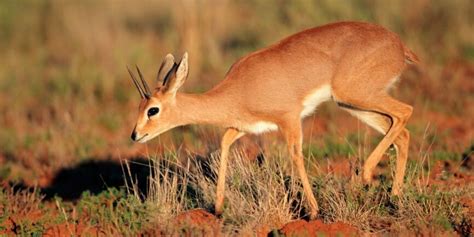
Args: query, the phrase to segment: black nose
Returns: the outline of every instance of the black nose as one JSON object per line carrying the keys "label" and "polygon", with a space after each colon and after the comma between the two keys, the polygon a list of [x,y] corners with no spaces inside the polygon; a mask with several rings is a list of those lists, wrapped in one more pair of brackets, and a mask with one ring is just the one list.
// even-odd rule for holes
{"label": "black nose", "polygon": [[131,135],[131,138],[134,142],[136,139],[136,132],[134,129]]}

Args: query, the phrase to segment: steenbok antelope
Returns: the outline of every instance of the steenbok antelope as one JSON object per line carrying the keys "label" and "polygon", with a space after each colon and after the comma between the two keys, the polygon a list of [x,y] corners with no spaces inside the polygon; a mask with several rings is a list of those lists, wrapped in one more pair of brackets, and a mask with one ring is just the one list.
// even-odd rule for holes
{"label": "steenbok antelope", "polygon": [[412,112],[412,107],[393,98],[387,92],[393,83],[397,80],[407,64],[418,63],[418,57],[403,44],[397,35],[377,25],[357,22],[340,22],[306,30],[288,37],[275,44],[241,58],[231,67],[224,80],[204,94],[190,94],[177,92],[188,76],[188,56],[186,52],[180,62],[176,62],[171,54],[166,55],[157,75],[159,83],[152,92],[138,70],[140,81],[128,70],[142,98],[137,122],[131,136],[132,140],[143,143],[172,128],[188,124],[212,124],[221,126],[227,129],[222,139],[220,162],[216,195],[215,210],[217,214],[222,213],[227,162],[231,143],[248,133],[258,134],[270,131],[280,130],[285,137],[291,157],[297,168],[311,211],[311,217],[316,218],[318,211],[318,206],[305,170],[302,149],[302,119],[311,114],[321,102],[333,100],[337,105],[385,135],[381,141],[365,162],[362,179],[367,183],[371,182],[373,170],[391,144],[395,145],[397,153],[396,171],[392,191],[395,196],[400,193],[404,178],[410,134],[405,125]]}

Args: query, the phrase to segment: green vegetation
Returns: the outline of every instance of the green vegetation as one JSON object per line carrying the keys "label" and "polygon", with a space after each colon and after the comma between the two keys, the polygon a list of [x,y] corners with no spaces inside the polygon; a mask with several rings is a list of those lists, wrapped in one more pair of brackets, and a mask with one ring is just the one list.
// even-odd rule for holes
{"label": "green vegetation", "polygon": [[304,149],[304,153],[305,157],[313,157],[317,159],[331,157],[347,157],[355,155],[355,146],[350,144],[347,140],[341,143],[339,143],[329,136],[324,139],[324,144],[322,147],[311,144]]}
{"label": "green vegetation", "polygon": [[[11,189],[0,189],[0,231],[10,229],[11,219],[17,226],[16,233],[22,235],[41,235],[58,225],[70,225],[99,230],[107,234],[120,233],[130,236],[146,232],[158,227],[162,234],[171,234],[182,229],[173,219],[178,213],[198,207],[212,208],[214,198],[212,190],[215,184],[208,172],[198,168],[192,172],[177,164],[152,160],[150,168],[153,175],[149,177],[149,193],[142,193],[132,185],[125,189],[110,188],[96,195],[85,191],[77,203],[66,202],[57,197],[44,204],[43,199],[38,190],[15,191]],[[325,222],[343,221],[368,232],[381,233],[411,231],[415,233],[424,233],[438,230],[448,232],[459,231],[470,217],[463,208],[462,198],[468,196],[472,197],[474,190],[470,188],[450,188],[442,189],[420,185],[419,179],[408,180],[402,197],[394,197],[389,194],[391,182],[385,182],[368,188],[354,181],[353,177],[338,177],[318,175],[313,177],[314,190],[320,203],[321,212],[320,217]],[[226,206],[223,217],[223,233],[251,233],[257,228],[263,225],[276,228],[298,216],[305,207],[301,199],[302,189],[301,185],[295,178],[295,173],[286,157],[274,157],[259,164],[247,161],[235,152],[229,175]],[[212,171],[217,172],[218,162],[217,157],[211,157],[209,165]],[[419,176],[412,174],[417,170],[409,169],[408,177]],[[140,198],[145,194],[148,198],[144,199]]]}
{"label": "green vegetation", "polygon": [[[359,179],[361,164],[381,137],[331,103],[322,106],[305,126],[304,152],[321,208],[321,219],[326,222],[344,221],[364,231],[379,234],[394,233],[405,234],[448,233],[469,234],[473,225],[466,202],[474,197],[472,185],[473,110],[474,96],[472,85],[474,46],[472,3],[468,0],[443,1],[401,0],[387,2],[368,0],[276,1],[271,4],[263,0],[239,1],[149,1],[130,4],[124,1],[69,1],[26,0],[22,1],[0,1],[0,233],[13,230],[17,235],[39,236],[49,231],[61,231],[65,235],[71,235],[72,228],[109,234],[174,233],[179,228],[173,218],[186,210],[202,208],[212,211],[215,189],[213,174],[216,168],[217,151],[222,130],[206,126],[186,126],[164,134],[147,145],[131,144],[129,134],[134,125],[139,99],[124,66],[138,64],[150,83],[165,53],[179,55],[188,50],[190,57],[190,75],[184,86],[184,92],[204,92],[222,79],[232,63],[244,55],[304,29],[336,21],[354,20],[378,23],[399,34],[403,42],[420,57],[422,65],[408,68],[393,95],[414,106],[414,113],[408,124],[411,135],[405,194],[397,199],[389,195],[395,160],[392,150],[377,168],[377,185],[366,188]],[[222,229],[226,234],[249,233],[263,226],[277,229],[283,224],[304,214],[300,187],[285,149],[283,141],[274,135],[265,135],[263,140],[252,138],[238,143],[231,163]],[[99,189],[86,191],[76,200],[48,197],[48,191],[53,187],[67,188],[57,184],[62,170],[78,171],[79,180],[68,186],[81,186],[91,176],[100,176]],[[138,182],[137,174],[124,167],[112,175],[105,171],[126,159],[146,156],[150,165],[140,170],[147,178]],[[80,161],[111,161],[110,166],[79,172]],[[325,173],[339,164],[344,171],[346,159],[352,171],[334,175]],[[250,162],[245,159],[261,152],[260,162]]]}

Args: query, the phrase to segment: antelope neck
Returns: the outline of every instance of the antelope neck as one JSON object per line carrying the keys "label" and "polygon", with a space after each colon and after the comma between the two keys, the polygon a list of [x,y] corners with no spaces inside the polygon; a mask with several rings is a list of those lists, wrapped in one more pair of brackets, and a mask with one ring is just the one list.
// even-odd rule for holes
{"label": "antelope neck", "polygon": [[176,105],[180,111],[180,118],[182,119],[183,125],[190,124],[209,124],[227,127],[231,127],[234,125],[230,123],[233,113],[232,106],[226,99],[219,95],[214,93],[195,94],[179,93],[176,96]]}

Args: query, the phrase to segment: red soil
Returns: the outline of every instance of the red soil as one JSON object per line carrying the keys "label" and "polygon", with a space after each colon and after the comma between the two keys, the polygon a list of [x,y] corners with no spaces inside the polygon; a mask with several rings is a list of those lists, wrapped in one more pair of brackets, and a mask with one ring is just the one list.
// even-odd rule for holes
{"label": "red soil", "polygon": [[45,233],[42,235],[45,237],[66,236],[96,236],[103,235],[106,233],[104,233],[97,228],[95,227],[89,227],[81,223],[77,224],[63,223],[51,227],[47,229]]}
{"label": "red soil", "polygon": [[283,234],[287,236],[308,236],[308,237],[321,235],[330,237],[335,236],[358,236],[360,233],[356,228],[348,224],[341,222],[337,222],[329,224],[325,224],[319,220],[312,221],[308,222],[303,220],[297,220],[286,224],[280,231]]}
{"label": "red soil", "polygon": [[210,213],[202,209],[195,209],[179,214],[174,220],[176,227],[181,230],[181,234],[187,235],[185,234],[192,234],[193,236],[198,233],[200,233],[204,236],[220,236],[221,221],[216,217]]}
{"label": "red soil", "polygon": [[[0,226],[5,228],[2,230],[0,230],[0,236],[14,236],[18,230],[20,224],[23,220],[27,219],[33,222],[39,220],[42,216],[43,215],[40,210],[32,210],[27,212],[16,215],[9,216],[9,217],[2,222],[1,221]],[[2,209],[1,205],[0,207],[0,211]],[[1,215],[3,213],[0,213],[0,217]]]}
{"label": "red soil", "polygon": [[10,218],[9,218],[0,223],[0,226],[4,227],[6,229],[0,230],[0,236],[11,236],[15,235],[14,228],[15,228],[15,224],[13,220]]}
{"label": "red soil", "polygon": [[470,172],[463,172],[460,170],[461,166],[457,162],[445,161],[437,161],[432,168],[429,176],[429,180],[425,181],[428,185],[440,185],[449,186],[453,185],[457,186],[461,186],[470,184],[474,182],[474,175]]}
{"label": "red soil", "polygon": [[257,237],[267,237],[269,233],[270,233],[272,229],[267,225],[263,224],[264,225],[260,225],[255,228],[255,233]]}
{"label": "red soil", "polygon": [[462,199],[461,202],[462,203],[466,213],[470,218],[471,228],[470,233],[474,233],[474,199],[466,197],[467,198]]}

